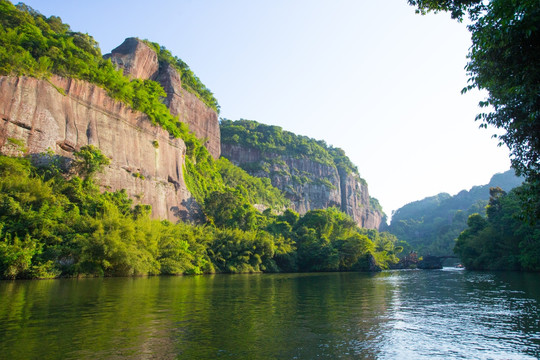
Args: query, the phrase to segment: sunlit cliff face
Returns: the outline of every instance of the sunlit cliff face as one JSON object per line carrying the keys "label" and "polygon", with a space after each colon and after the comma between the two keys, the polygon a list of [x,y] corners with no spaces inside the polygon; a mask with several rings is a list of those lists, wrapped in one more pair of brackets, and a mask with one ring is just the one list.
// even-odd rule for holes
{"label": "sunlit cliff face", "polygon": [[[2,118],[0,136],[0,151],[10,153],[9,137],[21,141],[29,154],[38,154],[51,150],[60,157],[69,159],[73,157],[73,152],[82,146],[90,144],[98,147],[105,155],[111,159],[111,163],[97,179],[102,187],[113,191],[123,189],[137,202],[152,205],[153,216],[173,220],[194,218],[196,206],[184,182],[182,170],[185,153],[185,143],[180,139],[172,139],[166,131],[159,127],[152,125],[146,115],[133,111],[128,107],[110,98],[103,89],[85,82],[53,76],[49,81],[40,80],[33,78],[0,77],[0,111]],[[160,147],[155,147],[156,141]]]}
{"label": "sunlit cliff face", "polygon": [[[229,159],[235,164],[245,168],[251,175],[261,177],[269,177],[273,185],[284,192],[291,201],[293,209],[301,214],[305,214],[309,210],[337,207],[350,216],[360,227],[378,229],[382,222],[383,214],[370,206],[370,200],[367,185],[362,184],[356,174],[340,173],[336,167],[327,165],[305,158],[283,155],[262,153],[257,149],[244,146],[222,143],[222,156]],[[255,164],[269,163],[267,170],[251,170],[248,168],[256,168]]]}

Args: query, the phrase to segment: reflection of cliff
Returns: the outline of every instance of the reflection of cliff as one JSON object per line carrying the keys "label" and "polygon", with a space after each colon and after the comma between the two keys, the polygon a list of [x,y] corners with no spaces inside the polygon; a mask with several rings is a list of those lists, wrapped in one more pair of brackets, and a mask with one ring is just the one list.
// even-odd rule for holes
{"label": "reflection of cliff", "polygon": [[293,208],[301,214],[314,209],[322,209],[330,207],[337,207],[353,218],[360,227],[378,229],[383,219],[383,214],[371,206],[367,185],[356,173],[340,170],[333,164],[327,164],[315,161],[305,156],[299,156],[263,152],[253,147],[237,144],[222,143],[222,155],[247,171],[253,176],[270,178],[272,185],[283,191],[291,201]]}
{"label": "reflection of cliff", "polygon": [[23,142],[28,153],[33,154],[50,150],[61,156],[71,158],[72,152],[85,145],[91,144],[96,146],[111,159],[111,165],[97,178],[103,187],[113,190],[125,189],[130,196],[138,201],[152,205],[154,216],[174,220],[179,218],[192,219],[199,209],[185,185],[182,171],[186,148],[183,140],[171,138],[165,130],[152,125],[146,115],[133,111],[128,107],[110,98],[103,89],[85,82],[53,76],[49,81],[23,77],[2,77],[0,79],[0,151],[9,154],[10,148],[8,139],[16,139]]}

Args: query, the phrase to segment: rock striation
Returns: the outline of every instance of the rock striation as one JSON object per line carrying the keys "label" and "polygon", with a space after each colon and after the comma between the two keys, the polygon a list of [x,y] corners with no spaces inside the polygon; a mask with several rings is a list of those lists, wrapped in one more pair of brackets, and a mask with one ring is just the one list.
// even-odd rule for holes
{"label": "rock striation", "polygon": [[[173,138],[163,129],[152,125],[146,115],[132,110],[127,106],[110,98],[103,89],[86,82],[54,76],[49,80],[41,80],[34,78],[0,76],[0,153],[15,155],[17,151],[12,142],[24,143],[26,153],[36,155],[51,151],[59,157],[68,161],[73,158],[73,152],[85,145],[94,145],[111,159],[111,164],[97,179],[103,188],[114,190],[125,189],[135,202],[152,205],[154,217],[172,220],[196,220],[201,210],[186,187],[183,176],[183,170],[186,147],[182,140]],[[152,69],[144,64],[145,69]]]}
{"label": "rock striation", "polygon": [[[34,78],[1,76],[0,81],[0,153],[15,155],[19,153],[14,143],[24,143],[26,153],[39,158],[39,154],[50,151],[68,162],[73,158],[73,152],[85,145],[95,145],[111,159],[111,165],[96,179],[104,189],[115,190],[125,189],[135,202],[152,205],[152,216],[173,221],[181,220],[196,221],[201,217],[201,209],[185,185],[183,174],[186,146],[182,140],[173,138],[163,129],[152,125],[148,117],[109,97],[104,90],[87,82],[54,76],[49,80],[39,80]],[[220,133],[217,113],[195,95],[183,89],[179,72],[170,64],[160,63],[157,52],[137,38],[128,38],[107,57],[127,74],[135,78],[156,80],[163,86],[167,95],[165,102],[173,116],[178,116],[180,121],[187,123],[196,136],[207,140],[205,145],[214,158],[220,157]]]}
{"label": "rock striation", "polygon": [[381,212],[371,206],[367,184],[357,174],[340,171],[333,165],[323,164],[304,157],[267,153],[263,153],[258,149],[251,147],[237,144],[221,143],[221,155],[241,167],[253,176],[270,178],[272,185],[283,191],[291,201],[292,208],[301,214],[311,210],[332,207],[337,207],[350,216],[361,228],[379,229],[384,216]]}
{"label": "rock striation", "polygon": [[161,84],[167,95],[165,102],[173,116],[178,116],[180,121],[188,124],[190,129],[199,139],[206,139],[205,145],[215,159],[220,157],[220,133],[218,115],[214,110],[210,108],[196,96],[182,87],[181,75],[176,68],[165,62],[160,62],[155,51],[144,42],[136,38],[127,38],[124,42],[104,57],[109,59],[127,74],[135,78],[155,80]]}

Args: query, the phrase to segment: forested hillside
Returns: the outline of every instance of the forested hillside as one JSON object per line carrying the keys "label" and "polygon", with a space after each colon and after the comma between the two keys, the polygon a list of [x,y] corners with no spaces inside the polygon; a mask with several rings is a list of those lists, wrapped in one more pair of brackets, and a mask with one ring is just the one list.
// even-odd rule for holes
{"label": "forested hillside", "polygon": [[[261,168],[269,167],[271,160],[271,156],[277,154],[282,155],[286,154],[292,157],[305,157],[313,161],[326,165],[335,166],[348,173],[354,173],[358,174],[358,169],[345,154],[342,149],[328,146],[324,140],[317,140],[287,131],[278,126],[265,125],[251,120],[241,120],[235,121],[224,119],[221,122],[222,143],[243,145],[258,150],[262,153],[268,155],[264,162],[260,163]],[[360,181],[365,182],[362,178]]]}
{"label": "forested hillside", "polygon": [[443,193],[408,204],[395,211],[389,228],[390,232],[408,243],[422,255],[452,255],[456,237],[467,227],[468,216],[476,213],[485,215],[485,209],[490,197],[489,188],[498,187],[508,191],[520,185],[524,179],[516,177],[512,169],[504,173],[494,175],[488,184],[480,186],[475,186],[468,191],[464,190],[453,196]]}
{"label": "forested hillside", "polygon": [[[185,141],[185,168],[177,167],[202,214],[197,225],[150,218],[151,207],[143,203],[145,193],[130,199],[125,191],[101,191],[96,174],[110,166],[111,160],[94,145],[63,149],[61,157],[51,149],[41,153],[30,153],[24,139],[3,136],[1,148],[19,157],[0,156],[0,278],[41,278],[72,276],[228,273],[244,272],[377,270],[397,261],[396,254],[401,250],[394,235],[360,228],[349,216],[334,208],[309,211],[301,216],[288,208],[289,200],[266,179],[256,178],[224,159],[214,160],[200,139],[195,138],[185,123],[179,122],[162,102],[165,94],[160,84],[152,80],[133,79],[125,75],[108,60],[103,59],[98,45],[89,35],[74,32],[56,16],[46,17],[24,5],[15,6],[4,0],[0,0],[0,75],[10,79],[29,76],[51,82],[53,74],[96,84],[106,90],[111,98],[147,115],[146,120],[167,130],[171,136]],[[150,42],[162,61],[172,63],[190,90],[209,106],[218,109],[217,102],[183,62],[158,45]],[[24,135],[34,129],[13,117],[4,122]],[[140,181],[148,181],[142,172],[129,170],[125,175]],[[159,161],[160,142],[149,140],[151,150]],[[176,186],[173,181],[165,179],[163,186]],[[351,163],[339,167],[348,172]],[[139,152],[134,142],[131,152]]]}

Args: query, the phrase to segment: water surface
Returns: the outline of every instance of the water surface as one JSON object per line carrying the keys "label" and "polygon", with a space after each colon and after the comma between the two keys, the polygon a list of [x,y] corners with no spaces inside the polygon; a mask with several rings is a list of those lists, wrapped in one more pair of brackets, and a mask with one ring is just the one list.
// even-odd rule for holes
{"label": "water surface", "polygon": [[375,274],[351,273],[233,275],[178,277],[75,279],[0,282],[0,359],[390,359],[540,359],[540,274],[470,272],[451,269],[439,271],[392,271]]}

